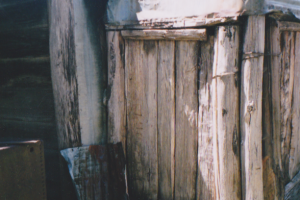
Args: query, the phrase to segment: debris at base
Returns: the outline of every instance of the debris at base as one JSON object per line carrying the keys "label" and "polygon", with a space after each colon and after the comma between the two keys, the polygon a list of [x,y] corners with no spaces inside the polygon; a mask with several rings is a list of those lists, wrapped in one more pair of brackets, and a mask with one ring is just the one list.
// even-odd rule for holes
{"label": "debris at base", "polygon": [[127,200],[128,196],[126,192],[125,163],[125,158],[121,142],[116,144],[100,145],[93,145],[66,149],[61,151],[62,156],[64,157],[68,164],[69,171],[76,189],[78,198],[80,200]]}

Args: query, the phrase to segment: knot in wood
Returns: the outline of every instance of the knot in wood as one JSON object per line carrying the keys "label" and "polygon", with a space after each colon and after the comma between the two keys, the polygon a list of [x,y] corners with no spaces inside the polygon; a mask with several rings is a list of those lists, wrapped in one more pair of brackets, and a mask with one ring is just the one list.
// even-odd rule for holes
{"label": "knot in wood", "polygon": [[255,111],[255,106],[253,101],[250,101],[248,104],[247,108],[247,112],[249,112],[249,113],[253,111]]}

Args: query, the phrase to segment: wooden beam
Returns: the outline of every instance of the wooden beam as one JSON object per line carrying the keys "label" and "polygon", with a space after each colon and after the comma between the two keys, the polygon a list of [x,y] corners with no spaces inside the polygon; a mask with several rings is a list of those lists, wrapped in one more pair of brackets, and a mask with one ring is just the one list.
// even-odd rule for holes
{"label": "wooden beam", "polygon": [[215,49],[213,72],[213,121],[214,161],[215,189],[216,199],[242,199],[241,190],[240,165],[239,140],[239,90],[238,83],[239,61],[239,26],[221,26],[216,28]]}
{"label": "wooden beam", "polygon": [[181,29],[177,30],[127,30],[121,31],[122,36],[126,39],[139,40],[198,40],[203,41],[207,40],[206,29]]}
{"label": "wooden beam", "polygon": [[[55,107],[59,150],[83,145],[102,144],[107,142],[106,127],[106,102],[104,97],[107,78],[106,64],[106,46],[104,26],[99,25],[98,21],[103,13],[97,11],[98,7],[101,10],[97,2],[93,1],[86,2],[82,0],[50,0],[48,4],[50,28],[50,58],[52,79]],[[73,191],[73,185],[68,174],[67,165],[61,158],[61,179],[62,199],[76,199]]]}
{"label": "wooden beam", "polygon": [[300,23],[295,22],[279,21],[277,22],[279,30],[282,31],[300,31]]}
{"label": "wooden beam", "polygon": [[241,110],[240,114],[241,122],[240,120],[242,141],[241,140],[242,176],[243,180],[242,184],[243,194],[243,199],[247,200],[258,199],[263,199],[263,181],[262,150],[262,95],[263,73],[264,50],[265,46],[265,16],[249,16],[247,21],[244,41],[241,80]]}

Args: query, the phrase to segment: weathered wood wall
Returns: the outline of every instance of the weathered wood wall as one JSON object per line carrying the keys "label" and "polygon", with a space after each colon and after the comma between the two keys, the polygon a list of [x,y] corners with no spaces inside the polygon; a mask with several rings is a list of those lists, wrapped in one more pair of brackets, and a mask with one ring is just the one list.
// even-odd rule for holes
{"label": "weathered wood wall", "polygon": [[278,22],[263,16],[246,17],[242,29],[238,26],[219,26],[208,32],[207,41],[184,41],[175,38],[162,41],[157,31],[107,31],[109,85],[111,94],[108,105],[109,130],[108,141],[113,142],[122,141],[127,156],[129,193],[133,199],[253,199],[284,199],[284,187],[297,173],[300,169],[298,118],[299,74],[297,57],[300,45],[299,38],[300,25],[296,23]]}
{"label": "weathered wood wall", "polygon": [[49,32],[47,6],[47,0],[31,0],[27,1],[15,0],[2,0],[0,4],[1,9],[0,14],[0,95],[0,141],[7,141],[38,139],[44,140],[46,171],[47,199],[59,199],[59,174],[58,155],[59,157],[55,122],[53,93],[51,79],[49,52]]}
{"label": "weathered wood wall", "polygon": [[300,159],[299,142],[300,132],[298,127],[299,122],[299,96],[300,92],[299,83],[299,69],[300,65],[299,61],[300,43],[300,23],[278,22],[270,19],[267,24],[267,36],[271,39],[266,41],[266,51],[267,53],[265,65],[264,82],[264,102],[265,107],[264,118],[264,125],[263,142],[264,146],[263,153],[264,174],[265,186],[271,186],[270,196],[275,196],[279,198],[283,198],[283,194],[284,186],[300,171]]}

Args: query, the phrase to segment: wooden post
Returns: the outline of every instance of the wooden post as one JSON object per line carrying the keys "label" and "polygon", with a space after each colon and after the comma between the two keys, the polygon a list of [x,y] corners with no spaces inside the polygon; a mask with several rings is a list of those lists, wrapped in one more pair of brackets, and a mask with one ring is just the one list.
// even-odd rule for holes
{"label": "wooden post", "polygon": [[222,26],[216,28],[215,49],[213,72],[213,124],[214,146],[214,166],[216,199],[241,199],[240,163],[239,148],[239,90],[238,83],[239,61],[239,26]]}
{"label": "wooden post", "polygon": [[[101,19],[101,4],[90,2],[85,2],[82,0],[50,0],[48,4],[50,31],[50,58],[56,117],[59,149],[63,149],[76,146],[106,143],[106,107],[104,103],[104,89],[106,86],[106,53],[105,36],[104,27],[99,26],[99,19]],[[75,199],[74,193],[69,192],[74,189],[68,174],[66,163],[61,159],[61,179],[62,199]]]}
{"label": "wooden post", "polygon": [[241,81],[241,122],[240,120],[242,138],[241,142],[242,146],[241,150],[243,187],[243,199],[249,200],[256,199],[263,199],[263,181],[262,150],[262,95],[263,73],[263,68],[265,40],[265,16],[249,16],[247,21],[244,42]]}

